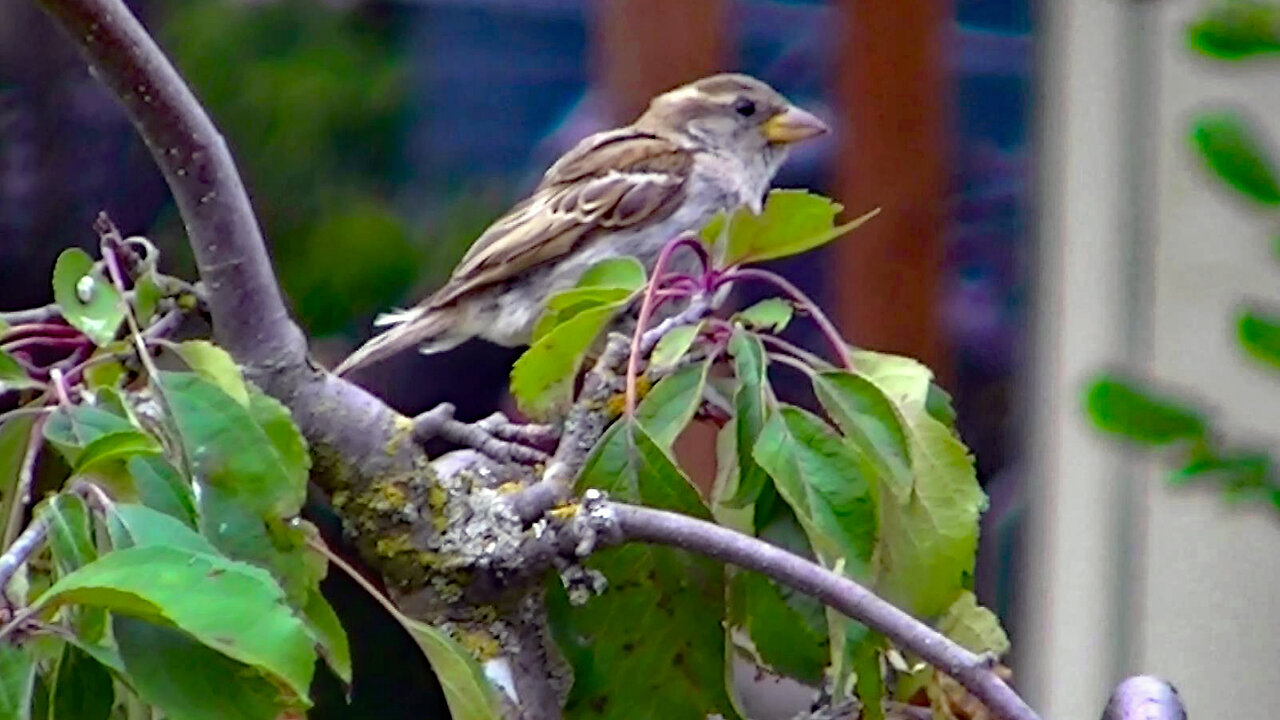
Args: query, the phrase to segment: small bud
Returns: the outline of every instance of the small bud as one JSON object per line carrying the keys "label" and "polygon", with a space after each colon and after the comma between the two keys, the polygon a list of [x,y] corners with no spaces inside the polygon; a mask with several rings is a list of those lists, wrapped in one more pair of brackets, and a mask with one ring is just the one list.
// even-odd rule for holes
{"label": "small bud", "polygon": [[78,300],[82,303],[89,303],[93,298],[96,282],[94,278],[90,275],[84,275],[76,282],[76,293]]}

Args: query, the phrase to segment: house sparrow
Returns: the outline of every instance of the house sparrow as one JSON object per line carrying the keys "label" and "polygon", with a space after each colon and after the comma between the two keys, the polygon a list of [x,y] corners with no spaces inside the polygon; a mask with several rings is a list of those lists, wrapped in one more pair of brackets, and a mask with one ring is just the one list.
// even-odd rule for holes
{"label": "house sparrow", "polygon": [[759,213],[770,182],[785,159],[789,145],[828,131],[817,117],[794,106],[765,83],[745,75],[723,74],[708,77],[658,96],[632,125],[588,136],[555,163],[532,194],[500,218],[478,238],[442,288],[414,308],[383,315],[374,324],[392,327],[354,352],[335,371],[340,375],[414,346],[428,354],[447,350],[475,336],[506,346],[526,345],[549,296],[573,286],[585,270],[605,259],[630,255],[651,269],[665,243],[685,232],[698,230],[718,212],[746,206]]}

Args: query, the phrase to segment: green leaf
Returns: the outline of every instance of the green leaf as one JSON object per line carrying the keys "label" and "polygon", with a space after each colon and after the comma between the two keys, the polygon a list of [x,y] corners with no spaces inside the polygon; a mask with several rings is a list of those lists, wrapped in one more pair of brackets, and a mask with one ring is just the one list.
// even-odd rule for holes
{"label": "green leaf", "polygon": [[0,646],[0,717],[27,720],[31,717],[30,712],[37,668],[34,656],[20,647],[4,641]]}
{"label": "green leaf", "polygon": [[109,509],[107,527],[113,545],[117,550],[135,547],[164,547],[178,549],[192,553],[219,556],[219,551],[204,537],[176,518],[146,506],[129,503],[116,503]]}
{"label": "green leaf", "polygon": [[216,384],[196,374],[161,371],[159,380],[187,455],[200,482],[232,495],[245,509],[263,517],[287,517],[296,514],[304,501],[309,467],[305,445],[285,410],[275,401],[255,392],[247,409]]}
{"label": "green leaf", "polygon": [[44,437],[56,447],[69,463],[74,466],[84,448],[102,436],[113,433],[136,431],[135,427],[128,419],[100,407],[88,405],[77,405],[69,408],[60,407],[51,414],[44,427]]}
{"label": "green leaf", "polygon": [[994,613],[978,605],[973,592],[965,591],[950,606],[937,624],[937,630],[962,646],[975,653],[991,653],[998,658],[1010,650],[1010,642]]}
{"label": "green leaf", "polygon": [[861,720],[882,720],[885,716],[883,705],[885,690],[882,665],[880,660],[882,641],[878,635],[870,635],[851,649],[851,669],[856,676],[855,692],[863,705]]}
{"label": "green leaf", "polygon": [[160,445],[152,436],[135,429],[128,429],[102,434],[86,445],[76,458],[72,471],[77,474],[88,473],[96,467],[114,462],[123,463],[133,457],[141,455],[159,455],[162,449]]}
{"label": "green leaf", "polygon": [[40,510],[48,525],[48,541],[56,567],[60,575],[66,575],[93,561],[97,556],[88,509],[81,498],[73,494],[61,493],[52,497]]}
{"label": "green leaf", "polygon": [[704,362],[688,366],[658,382],[647,394],[636,410],[636,419],[659,446],[669,451],[673,443],[693,418],[701,404],[710,362]]}
{"label": "green leaf", "polygon": [[306,700],[315,658],[311,635],[285,604],[283,592],[269,574],[260,569],[228,559],[169,546],[133,547],[111,552],[57,581],[31,607],[47,615],[61,605],[72,604],[104,608],[118,615],[130,615],[149,622],[171,624],[207,646],[274,677],[300,699]]}
{"label": "green leaf", "polygon": [[[586,563],[604,574],[609,584],[605,592],[580,607],[569,607],[563,593],[552,593],[552,623],[558,640],[574,669],[575,681],[568,703],[568,717],[702,717],[713,712],[736,718],[723,679],[726,646],[723,629],[725,593],[722,568],[713,561],[678,550],[646,544],[632,544],[596,553]],[[709,513],[692,485],[640,425],[623,420],[614,424],[601,440],[583,470],[577,487],[602,489],[618,499],[709,519]]]}
{"label": "green leaf", "polygon": [[124,318],[120,295],[107,278],[101,272],[94,269],[94,263],[88,254],[78,248],[69,248],[61,253],[56,262],[53,274],[53,286],[54,298],[64,318],[88,337],[98,346],[106,345],[114,339]]}
{"label": "green leaf", "polygon": [[51,717],[60,720],[108,720],[114,701],[114,689],[111,675],[99,662],[75,646],[69,644],[63,646],[63,651],[57,665],[50,694]]}
{"label": "green leaf", "polygon": [[144,701],[155,706],[171,720],[223,720],[230,718],[249,720],[275,720],[287,706],[275,685],[249,667],[211,649],[173,628],[150,623],[124,615],[114,617],[114,630],[130,683]]}
{"label": "green leaf", "polygon": [[651,353],[649,366],[651,371],[664,371],[675,366],[690,348],[703,328],[703,322],[692,325],[683,325],[674,328],[662,336]]}
{"label": "green leaf", "polygon": [[1166,445],[1177,441],[1198,440],[1205,436],[1206,430],[1203,419],[1196,410],[1177,401],[1158,395],[1150,389],[1141,387],[1135,382],[1116,377],[1100,376],[1089,388],[1086,399],[1086,408],[1095,425],[1104,431],[1121,435],[1133,441],[1149,445]]}
{"label": "green leaf", "polygon": [[734,571],[728,587],[729,622],[748,633],[760,662],[775,672],[812,685],[820,684],[827,662],[827,640],[822,608],[818,605],[800,610],[792,606],[796,592],[779,586],[764,576],[754,572]]}
{"label": "green leaf", "polygon": [[501,706],[482,669],[474,657],[443,632],[423,623],[403,618],[402,623],[427,657],[444,691],[452,720],[498,720],[503,717]]}
{"label": "green leaf", "polygon": [[1239,316],[1237,328],[1239,342],[1246,351],[1255,358],[1274,367],[1280,367],[1280,321],[1273,316],[1256,310],[1249,310]]}
{"label": "green leaf", "polygon": [[759,465],[753,455],[756,439],[764,425],[767,407],[771,396],[767,382],[765,352],[761,341],[755,336],[740,330],[734,332],[728,345],[729,352],[734,358],[737,387],[734,397],[734,417],[732,421],[735,428],[736,438],[738,481],[734,495],[719,502],[729,508],[742,508],[755,503],[769,482],[768,474]]}
{"label": "green leaf", "polygon": [[154,278],[153,273],[149,272],[138,278],[133,287],[134,299],[134,311],[136,319],[144,328],[151,323],[157,311],[160,301],[163,297],[163,293]]}
{"label": "green leaf", "polygon": [[795,513],[824,565],[830,568],[843,560],[845,572],[857,580],[870,577],[870,564],[876,541],[876,519],[870,484],[853,450],[819,418],[799,408],[784,406],[770,416],[754,447],[753,456],[773,479],[777,489]]}
{"label": "green leaf", "polygon": [[286,521],[262,518],[240,503],[236,497],[216,487],[204,487],[199,497],[198,525],[201,532],[224,554],[231,558],[251,563],[272,572],[282,586],[291,605],[301,608],[305,603],[309,592],[317,588],[327,569],[325,558],[308,545],[308,539],[318,534],[313,524],[300,519]]}
{"label": "green leaf", "polygon": [[724,247],[723,264],[727,266],[760,262],[801,253],[827,243],[863,224],[880,211],[874,210],[850,222],[837,226],[834,219],[844,207],[827,198],[800,190],[773,190],[769,194],[761,214],[756,215],[747,208],[740,209],[726,222],[723,215],[712,220],[702,231],[702,237],[710,243],[716,243],[723,233],[727,233],[727,242]]}
{"label": "green leaf", "polygon": [[736,314],[733,319],[751,329],[778,333],[784,330],[792,318],[794,311],[794,306],[789,301],[779,298],[767,298]]}
{"label": "green leaf", "polygon": [[182,343],[175,348],[177,352],[190,369],[217,386],[240,404],[247,406],[249,402],[249,391],[239,367],[226,351],[205,340],[195,340]]}
{"label": "green leaf", "polygon": [[592,308],[559,325],[538,340],[516,361],[511,374],[511,390],[523,414],[535,419],[545,419],[569,406],[574,382],[584,356],[593,343],[624,303],[617,303]]}
{"label": "green leaf", "polygon": [[1241,194],[1259,203],[1269,206],[1280,206],[1280,188],[1277,184],[1273,163],[1251,124],[1234,112],[1216,112],[1201,114],[1194,122],[1192,128],[1192,140],[1208,168]]}
{"label": "green leaf", "polygon": [[604,260],[592,266],[581,275],[576,285],[579,288],[617,288],[635,292],[646,284],[646,275],[643,265],[633,257],[625,256]]}
{"label": "green leaf", "polygon": [[336,612],[318,589],[313,589],[307,594],[307,599],[302,608],[302,616],[308,628],[317,639],[317,648],[321,656],[332,671],[343,682],[349,685],[352,680],[352,664],[350,647],[347,635]]}
{"label": "green leaf", "polygon": [[1228,0],[1205,10],[1187,29],[1186,39],[1191,49],[1211,58],[1233,61],[1280,52],[1280,7],[1273,2],[1261,2],[1254,0]]}
{"label": "green leaf", "polygon": [[34,387],[38,387],[42,384],[31,378],[16,360],[4,350],[0,350],[0,393],[12,390],[19,390]]}
{"label": "green leaf", "polygon": [[172,517],[193,528],[196,526],[196,512],[193,491],[189,482],[165,458],[152,456],[134,456],[127,461],[127,469],[133,479],[139,500],[148,507]]}
{"label": "green leaf", "polygon": [[0,424],[0,538],[4,535],[16,496],[22,466],[27,454],[27,449],[36,419],[35,415],[15,415]]}
{"label": "green leaf", "polygon": [[[815,392],[859,454],[873,478],[879,533],[876,557],[876,588],[885,598],[918,616],[931,617],[943,612],[970,581],[976,549],[979,517],[987,502],[978,482],[970,453],[949,428],[928,412],[932,373],[915,359],[860,351],[853,356],[859,375],[841,372],[820,373],[815,380]],[[892,406],[888,412],[873,390]],[[910,471],[902,476],[901,463],[905,460]]]}
{"label": "green leaf", "polygon": [[604,306],[628,302],[646,283],[644,267],[635,258],[625,256],[601,261],[586,270],[573,288],[555,294],[547,301],[546,308],[536,324],[532,336],[532,342],[536,343],[555,328],[586,311]]}

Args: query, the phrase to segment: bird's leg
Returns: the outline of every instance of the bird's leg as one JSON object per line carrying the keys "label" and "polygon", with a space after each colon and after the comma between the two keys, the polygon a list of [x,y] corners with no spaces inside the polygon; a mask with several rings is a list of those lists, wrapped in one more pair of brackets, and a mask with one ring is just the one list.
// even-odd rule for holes
{"label": "bird's leg", "polygon": [[414,437],[421,443],[437,437],[462,446],[469,447],[498,462],[531,465],[544,464],[551,458],[541,447],[554,446],[559,434],[552,426],[514,424],[499,412],[474,423],[465,423],[454,418],[455,408],[451,403],[442,403],[414,418]]}

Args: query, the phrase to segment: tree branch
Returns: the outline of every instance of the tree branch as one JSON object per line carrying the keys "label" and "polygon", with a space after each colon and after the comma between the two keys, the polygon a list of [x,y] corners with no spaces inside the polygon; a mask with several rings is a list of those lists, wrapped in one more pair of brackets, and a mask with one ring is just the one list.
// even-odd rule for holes
{"label": "tree branch", "polygon": [[[410,498],[424,493],[423,480],[431,477],[425,456],[411,437],[411,423],[373,395],[312,365],[307,357],[304,335],[288,315],[254,213],[225,141],[172,65],[121,0],[37,0],[63,27],[86,56],[95,73],[117,96],[164,174],[182,216],[203,283],[216,339],[244,369],[247,377],[286,405],[311,446],[314,460],[313,480],[330,492],[361,492],[379,480],[399,485]],[[365,504],[360,530],[368,534],[399,522],[392,514]]]}
{"label": "tree branch", "polygon": [[715,524],[676,513],[619,503],[610,503],[618,540],[622,542],[647,542],[675,547],[761,573],[780,583],[806,594],[883,634],[901,648],[917,655],[926,662],[953,678],[990,709],[995,717],[1005,720],[1038,720],[1038,716],[993,670],[988,660],[965,649],[928,626],[852,581],[818,565],[763,541]]}

